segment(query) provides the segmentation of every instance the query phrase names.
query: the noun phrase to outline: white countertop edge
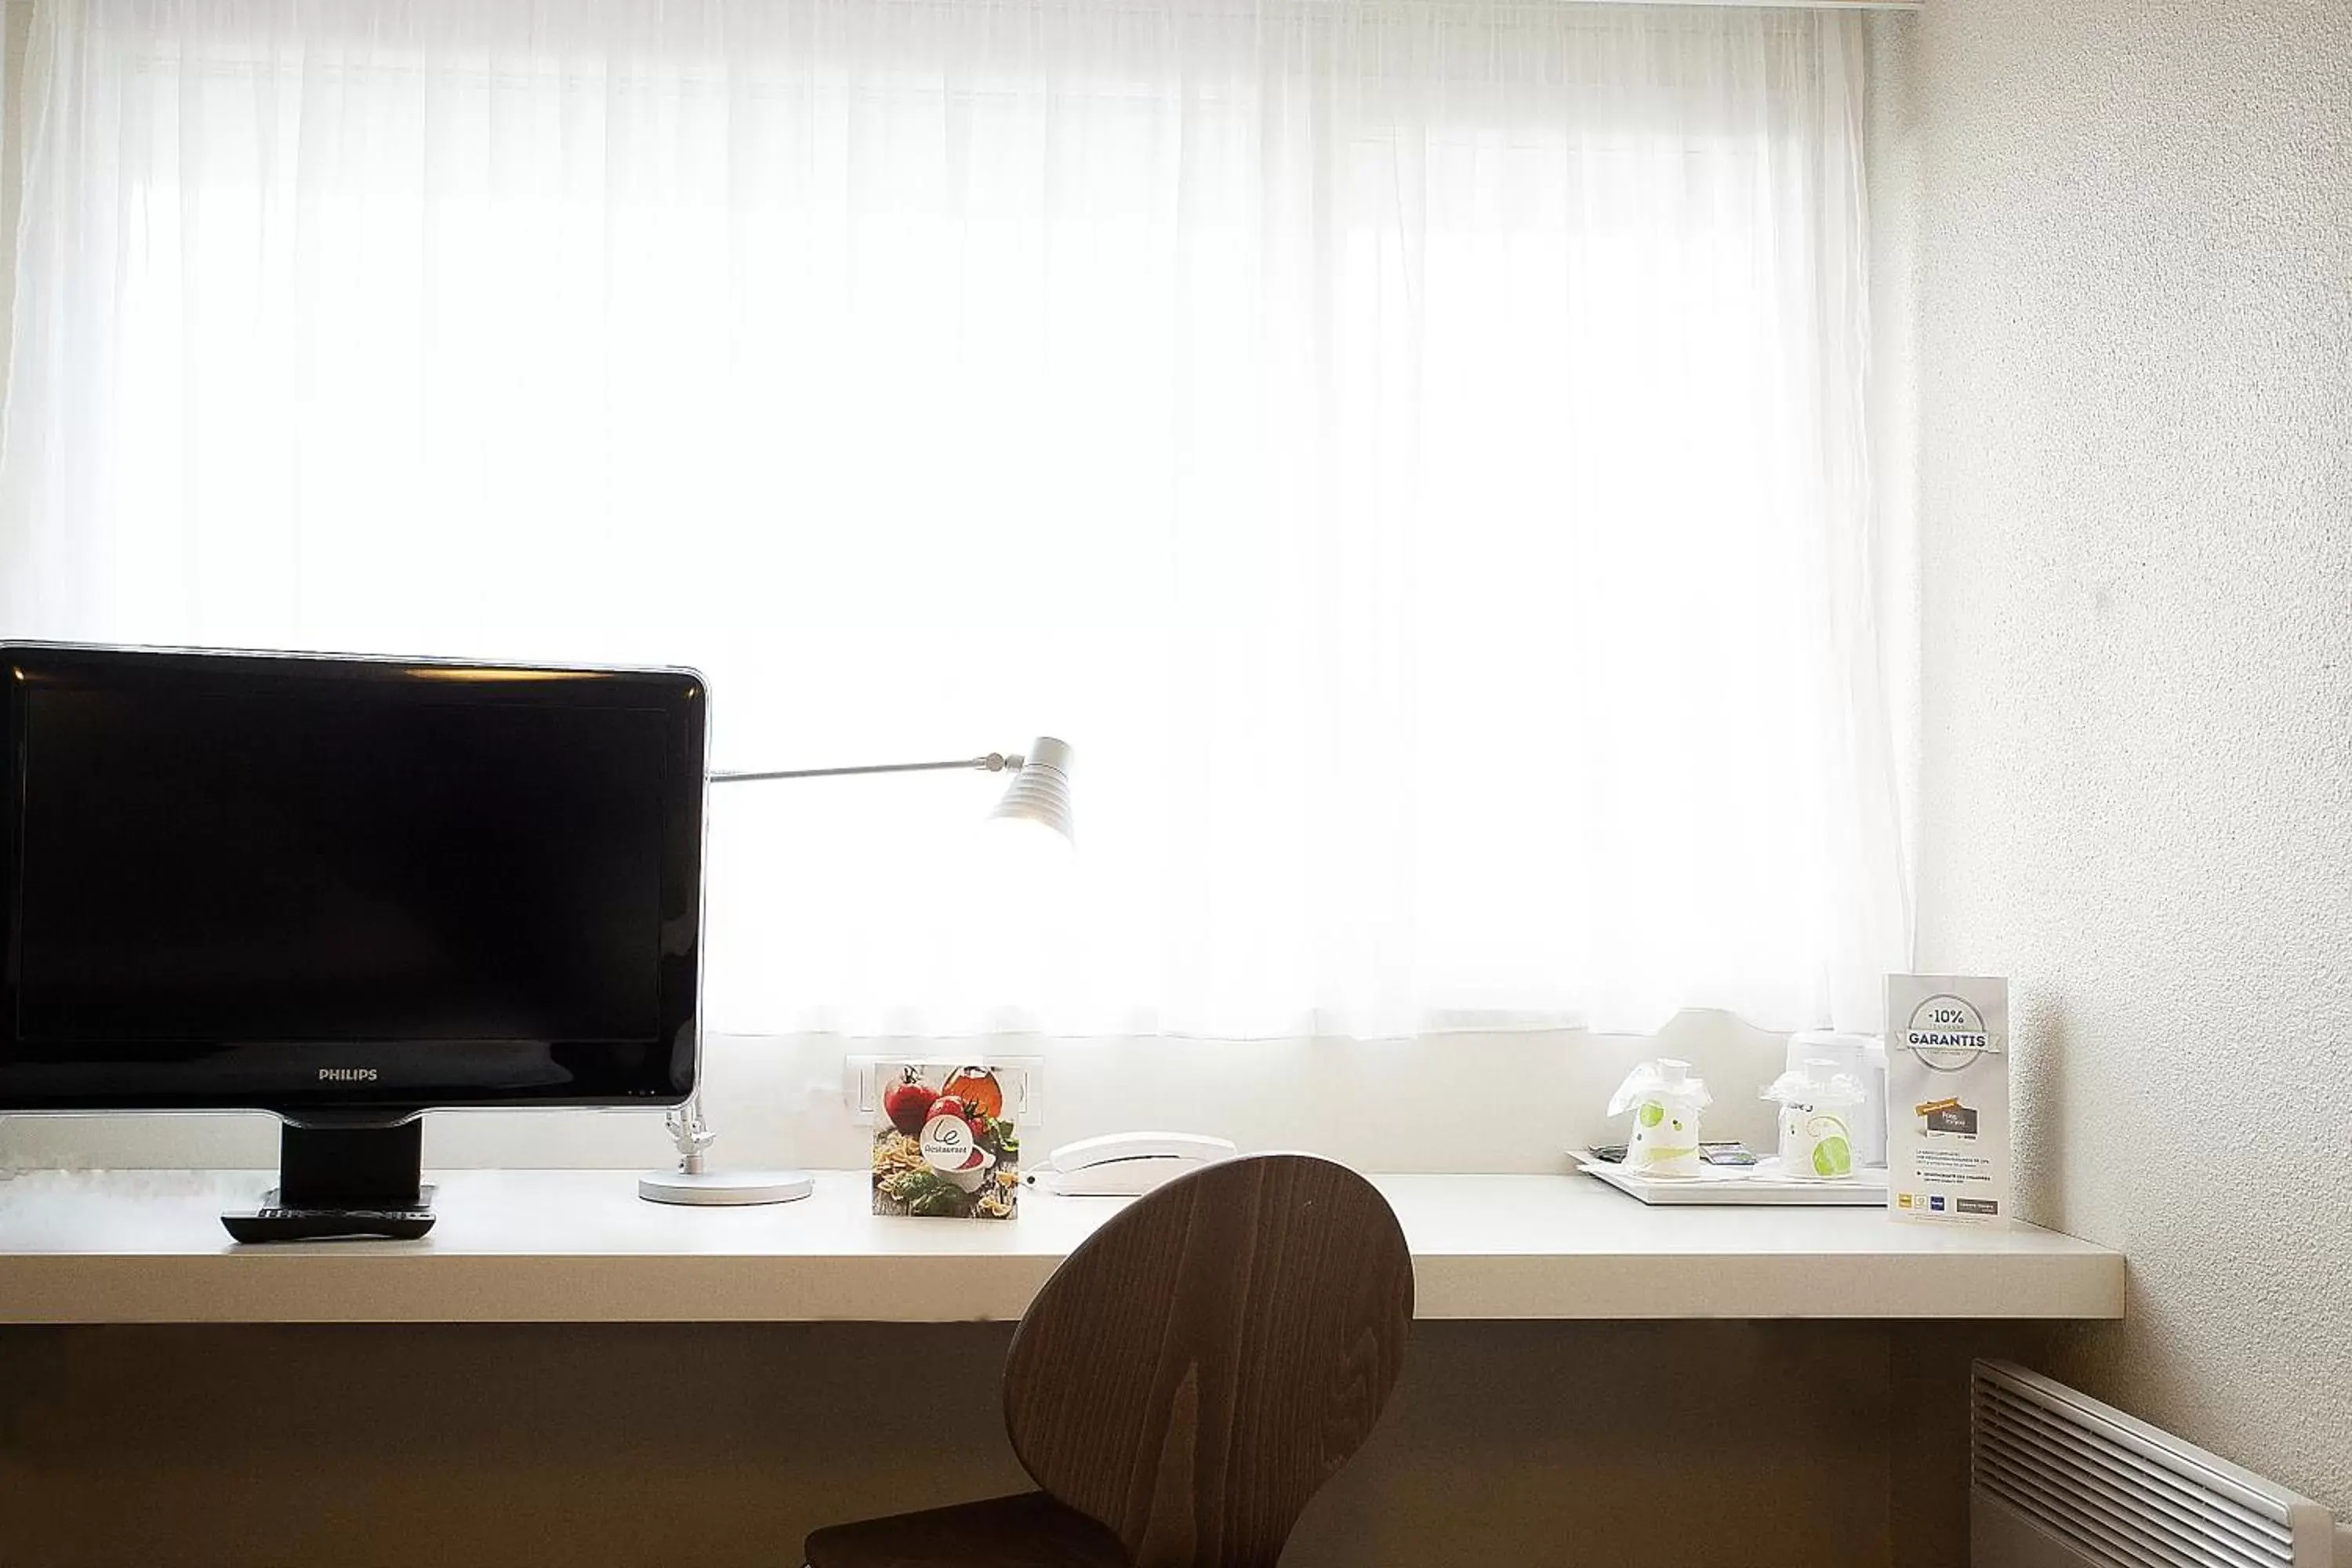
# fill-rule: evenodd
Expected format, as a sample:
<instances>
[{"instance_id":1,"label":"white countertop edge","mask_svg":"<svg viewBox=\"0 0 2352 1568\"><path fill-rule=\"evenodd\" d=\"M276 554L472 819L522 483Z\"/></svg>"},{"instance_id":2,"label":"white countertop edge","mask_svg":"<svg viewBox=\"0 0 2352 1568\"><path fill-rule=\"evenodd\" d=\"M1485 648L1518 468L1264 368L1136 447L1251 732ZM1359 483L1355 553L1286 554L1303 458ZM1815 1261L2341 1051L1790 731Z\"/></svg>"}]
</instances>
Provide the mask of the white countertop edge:
<instances>
[{"instance_id":1,"label":"white countertop edge","mask_svg":"<svg viewBox=\"0 0 2352 1568\"><path fill-rule=\"evenodd\" d=\"M1024 1217L1003 1223L882 1219L863 1212L864 1173L825 1173L803 1204L734 1211L676 1209L639 1203L623 1172L457 1172L438 1175L442 1223L426 1241L236 1247L212 1217L221 1205L268 1181L263 1173L27 1173L0 1182L0 1323L248 1323L938 1321L1015 1320L1062 1258L1118 1201L1024 1197ZM1425 1320L2093 1320L2122 1317L2126 1268L2120 1253L2031 1226L1945 1228L1894 1220L1875 1209L1648 1208L1583 1176L1375 1176L1396 1207L1416 1256L1416 1317Z\"/></svg>"}]
</instances>

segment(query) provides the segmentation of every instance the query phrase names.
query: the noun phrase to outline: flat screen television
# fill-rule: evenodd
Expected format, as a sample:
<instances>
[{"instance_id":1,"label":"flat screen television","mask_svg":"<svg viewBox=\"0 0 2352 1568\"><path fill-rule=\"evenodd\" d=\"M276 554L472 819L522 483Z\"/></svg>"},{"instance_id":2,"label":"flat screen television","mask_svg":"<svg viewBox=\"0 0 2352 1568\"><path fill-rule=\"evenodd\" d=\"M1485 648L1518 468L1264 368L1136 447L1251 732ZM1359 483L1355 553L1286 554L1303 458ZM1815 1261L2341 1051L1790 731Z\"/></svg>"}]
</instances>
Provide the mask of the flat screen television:
<instances>
[{"instance_id":1,"label":"flat screen television","mask_svg":"<svg viewBox=\"0 0 2352 1568\"><path fill-rule=\"evenodd\" d=\"M261 1110L286 1123L278 1210L388 1203L414 1187L417 1114L439 1107L677 1105L695 1084L700 944L706 692L693 671L502 666L410 659L95 647L0 643L7 755L0 818L0 1111Z\"/></svg>"}]
</instances>

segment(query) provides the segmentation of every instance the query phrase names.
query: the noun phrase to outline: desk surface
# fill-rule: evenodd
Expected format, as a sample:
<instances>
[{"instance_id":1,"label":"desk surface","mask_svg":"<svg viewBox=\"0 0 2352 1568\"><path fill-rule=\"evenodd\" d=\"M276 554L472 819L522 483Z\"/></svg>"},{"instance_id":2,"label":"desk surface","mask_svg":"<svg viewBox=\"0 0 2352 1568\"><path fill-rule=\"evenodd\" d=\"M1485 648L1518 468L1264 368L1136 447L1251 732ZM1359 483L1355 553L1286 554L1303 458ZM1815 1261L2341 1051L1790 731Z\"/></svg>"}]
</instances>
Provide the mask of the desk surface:
<instances>
[{"instance_id":1,"label":"desk surface","mask_svg":"<svg viewBox=\"0 0 2352 1568\"><path fill-rule=\"evenodd\" d=\"M486 1170L436 1173L438 1225L425 1241L234 1246L215 1217L222 1208L251 1205L273 1178L261 1172L25 1173L0 1179L0 1322L932 1321L1015 1320L1062 1258L1122 1201L1024 1194L1021 1217L1007 1224L874 1217L863 1173L821 1173L812 1198L784 1205L727 1209L661 1206L638 1200L632 1172ZM1426 1319L2098 1319L2122 1316L2126 1260L2116 1252L2038 1227L1935 1229L1868 1209L1649 1208L1582 1175L1391 1175L1374 1178L1398 1212L1416 1261L1417 1316Z\"/></svg>"}]
</instances>

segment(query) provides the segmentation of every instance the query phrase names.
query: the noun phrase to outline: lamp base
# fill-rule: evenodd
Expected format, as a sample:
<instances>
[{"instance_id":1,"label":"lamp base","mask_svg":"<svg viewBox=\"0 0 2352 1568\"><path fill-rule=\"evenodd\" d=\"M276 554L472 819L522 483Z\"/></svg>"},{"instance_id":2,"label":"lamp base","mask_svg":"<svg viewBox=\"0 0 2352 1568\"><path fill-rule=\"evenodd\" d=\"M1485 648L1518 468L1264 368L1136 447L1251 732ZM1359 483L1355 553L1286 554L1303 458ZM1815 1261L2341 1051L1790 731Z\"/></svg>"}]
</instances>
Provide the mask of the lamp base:
<instances>
[{"instance_id":1,"label":"lamp base","mask_svg":"<svg viewBox=\"0 0 2352 1568\"><path fill-rule=\"evenodd\" d=\"M792 1171L685 1173L674 1170L642 1173L637 1183L640 1199L660 1203L696 1205L742 1205L781 1203L807 1198L813 1190L813 1179L804 1172Z\"/></svg>"}]
</instances>

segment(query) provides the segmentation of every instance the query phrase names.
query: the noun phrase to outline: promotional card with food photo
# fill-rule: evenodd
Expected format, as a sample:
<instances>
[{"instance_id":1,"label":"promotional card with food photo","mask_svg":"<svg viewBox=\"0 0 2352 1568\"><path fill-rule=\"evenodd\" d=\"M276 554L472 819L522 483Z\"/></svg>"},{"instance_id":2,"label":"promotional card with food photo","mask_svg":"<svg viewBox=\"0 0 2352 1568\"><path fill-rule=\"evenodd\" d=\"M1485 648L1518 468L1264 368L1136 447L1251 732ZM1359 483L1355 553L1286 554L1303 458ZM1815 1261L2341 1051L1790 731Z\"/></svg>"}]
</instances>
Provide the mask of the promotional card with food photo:
<instances>
[{"instance_id":1,"label":"promotional card with food photo","mask_svg":"<svg viewBox=\"0 0 2352 1568\"><path fill-rule=\"evenodd\" d=\"M1007 1220L1016 1214L1020 1186L1020 1143L999 1070L988 1066L904 1061L880 1063L877 1078L881 1087L873 1146L873 1211L875 1215Z\"/></svg>"}]
</instances>

